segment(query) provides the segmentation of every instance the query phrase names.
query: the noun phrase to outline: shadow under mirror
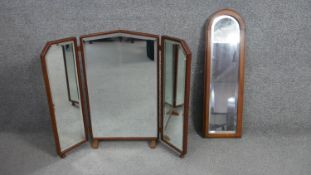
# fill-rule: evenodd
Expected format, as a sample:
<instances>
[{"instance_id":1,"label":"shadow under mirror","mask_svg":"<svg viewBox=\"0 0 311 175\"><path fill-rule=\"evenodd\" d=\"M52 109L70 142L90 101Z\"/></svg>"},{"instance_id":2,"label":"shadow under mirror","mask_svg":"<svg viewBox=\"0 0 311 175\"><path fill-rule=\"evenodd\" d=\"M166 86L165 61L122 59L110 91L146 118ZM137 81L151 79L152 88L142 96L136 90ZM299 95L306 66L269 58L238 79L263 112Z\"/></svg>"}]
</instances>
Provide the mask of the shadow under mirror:
<instances>
[{"instance_id":1,"label":"shadow under mirror","mask_svg":"<svg viewBox=\"0 0 311 175\"><path fill-rule=\"evenodd\" d=\"M158 42L158 38L154 36L142 36L123 33L110 33L110 34L91 36L82 36L81 40L83 44L84 59L88 92L89 112L91 117L92 135L95 140L116 140L129 139L133 140L146 139L156 139L158 133L157 129L158 117L157 105L158 101L157 88Z\"/></svg>"},{"instance_id":2,"label":"shadow under mirror","mask_svg":"<svg viewBox=\"0 0 311 175\"><path fill-rule=\"evenodd\" d=\"M86 140L86 137L82 109L79 97L80 90L79 90L77 74L76 57L74 49L75 47L73 41L59 43L50 45L47 50L43 55L42 60L42 64L50 108L53 130L58 154L63 157L65 153L78 144L80 144ZM74 100L74 103L71 101Z\"/></svg>"},{"instance_id":3,"label":"shadow under mirror","mask_svg":"<svg viewBox=\"0 0 311 175\"><path fill-rule=\"evenodd\" d=\"M209 106L210 104L209 127L209 133L235 133L237 126L237 108L239 84L239 62L240 54L239 56L240 44L240 31L239 24L233 17L224 15L215 18L212 24L211 35L211 51L211 56L210 93L210 99Z\"/></svg>"}]
</instances>

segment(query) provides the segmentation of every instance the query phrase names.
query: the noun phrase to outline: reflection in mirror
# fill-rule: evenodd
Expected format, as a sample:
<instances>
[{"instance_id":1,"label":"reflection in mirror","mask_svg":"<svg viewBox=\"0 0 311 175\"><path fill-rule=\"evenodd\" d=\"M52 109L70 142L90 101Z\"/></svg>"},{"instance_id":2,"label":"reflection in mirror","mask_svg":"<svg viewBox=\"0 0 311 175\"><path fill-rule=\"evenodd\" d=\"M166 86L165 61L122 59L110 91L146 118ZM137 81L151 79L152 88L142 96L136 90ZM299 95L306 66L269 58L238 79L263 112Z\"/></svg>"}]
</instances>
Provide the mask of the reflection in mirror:
<instances>
[{"instance_id":1,"label":"reflection in mirror","mask_svg":"<svg viewBox=\"0 0 311 175\"><path fill-rule=\"evenodd\" d=\"M63 45L62 48L64 59L65 71L67 88L68 92L68 98L71 103L72 101L72 105L78 104L79 99L78 84L76 75L76 71L74 53L74 49L72 44L65 44L67 45Z\"/></svg>"},{"instance_id":2,"label":"reflection in mirror","mask_svg":"<svg viewBox=\"0 0 311 175\"><path fill-rule=\"evenodd\" d=\"M239 24L235 18L226 15L222 15L214 19L212 24L211 35L211 57L210 92L209 113L209 133L235 133L237 125L237 106L239 86L239 72L240 52L239 54L240 46L240 29Z\"/></svg>"},{"instance_id":3,"label":"reflection in mirror","mask_svg":"<svg viewBox=\"0 0 311 175\"><path fill-rule=\"evenodd\" d=\"M88 96L93 138L96 139L112 138L116 139L127 138L157 138L157 44L158 46L157 38L151 37L139 36L121 33L110 34L83 38L83 46L86 74L88 90Z\"/></svg>"},{"instance_id":4,"label":"reflection in mirror","mask_svg":"<svg viewBox=\"0 0 311 175\"><path fill-rule=\"evenodd\" d=\"M45 60L47 75L50 87L51 95L52 100L54 109L56 124L57 131L61 152L85 140L85 134L82 111L79 98L74 99L79 103L73 105L68 99L68 93L66 76L66 68L68 74L69 82L75 82L71 84L72 88L75 92L74 94L79 93L79 86L77 86L78 79L77 78L77 70L75 62L76 57L74 50L74 42L65 42L67 43L56 44L52 45L49 49L45 56ZM65 65L64 59L66 59L67 65L67 69ZM65 48L65 53L63 53L63 48Z\"/></svg>"},{"instance_id":5,"label":"reflection in mirror","mask_svg":"<svg viewBox=\"0 0 311 175\"><path fill-rule=\"evenodd\" d=\"M166 40L164 42L164 61L163 68L164 66L163 79L163 94L164 102L162 108L164 109L163 120L163 140L175 146L178 150L183 150L183 142L184 120L184 98L185 94L186 72L186 56L183 49L179 43L174 41Z\"/></svg>"}]
</instances>

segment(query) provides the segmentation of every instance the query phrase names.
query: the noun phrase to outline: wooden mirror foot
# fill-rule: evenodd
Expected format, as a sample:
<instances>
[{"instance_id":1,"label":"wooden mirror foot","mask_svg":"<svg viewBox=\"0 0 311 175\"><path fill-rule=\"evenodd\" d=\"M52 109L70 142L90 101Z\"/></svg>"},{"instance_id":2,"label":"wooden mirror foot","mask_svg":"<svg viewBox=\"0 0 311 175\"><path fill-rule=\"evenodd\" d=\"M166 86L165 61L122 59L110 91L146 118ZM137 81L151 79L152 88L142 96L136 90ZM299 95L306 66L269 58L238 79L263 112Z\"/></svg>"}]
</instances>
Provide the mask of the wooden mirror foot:
<instances>
[{"instance_id":1,"label":"wooden mirror foot","mask_svg":"<svg viewBox=\"0 0 311 175\"><path fill-rule=\"evenodd\" d=\"M66 156L66 154L61 154L60 156L63 160Z\"/></svg>"},{"instance_id":2,"label":"wooden mirror foot","mask_svg":"<svg viewBox=\"0 0 311 175\"><path fill-rule=\"evenodd\" d=\"M157 144L157 141L155 140L151 140L149 144L149 146L151 149L155 149Z\"/></svg>"},{"instance_id":3,"label":"wooden mirror foot","mask_svg":"<svg viewBox=\"0 0 311 175\"><path fill-rule=\"evenodd\" d=\"M99 141L96 139L94 139L91 146L92 146L93 149L98 149L99 145Z\"/></svg>"},{"instance_id":4,"label":"wooden mirror foot","mask_svg":"<svg viewBox=\"0 0 311 175\"><path fill-rule=\"evenodd\" d=\"M185 157L185 154L182 154L178 157L183 158Z\"/></svg>"}]
</instances>

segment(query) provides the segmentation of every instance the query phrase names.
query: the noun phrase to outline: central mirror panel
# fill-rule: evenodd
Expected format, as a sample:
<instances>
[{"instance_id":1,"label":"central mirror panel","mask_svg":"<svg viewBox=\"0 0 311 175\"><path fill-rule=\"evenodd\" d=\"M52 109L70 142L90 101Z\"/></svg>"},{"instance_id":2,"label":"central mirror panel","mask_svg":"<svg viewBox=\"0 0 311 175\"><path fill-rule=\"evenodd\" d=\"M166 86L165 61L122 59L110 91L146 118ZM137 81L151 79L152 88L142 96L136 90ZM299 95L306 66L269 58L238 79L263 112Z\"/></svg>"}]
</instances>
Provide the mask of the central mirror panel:
<instances>
[{"instance_id":1,"label":"central mirror panel","mask_svg":"<svg viewBox=\"0 0 311 175\"><path fill-rule=\"evenodd\" d=\"M109 32L111 33L92 34L81 37L82 51L84 54L84 62L88 94L88 101L91 124L92 135L94 139L102 140L117 139L156 139L158 134L158 82L158 36L146 34L137 34L122 32Z\"/></svg>"},{"instance_id":2,"label":"central mirror panel","mask_svg":"<svg viewBox=\"0 0 311 175\"><path fill-rule=\"evenodd\" d=\"M239 23L232 16L223 15L214 19L212 26L211 41L212 41L211 48L211 72L210 77L211 81L210 88L210 102L209 133L235 133L237 125L237 109L239 82L239 62L240 54L239 56L240 32Z\"/></svg>"}]
</instances>

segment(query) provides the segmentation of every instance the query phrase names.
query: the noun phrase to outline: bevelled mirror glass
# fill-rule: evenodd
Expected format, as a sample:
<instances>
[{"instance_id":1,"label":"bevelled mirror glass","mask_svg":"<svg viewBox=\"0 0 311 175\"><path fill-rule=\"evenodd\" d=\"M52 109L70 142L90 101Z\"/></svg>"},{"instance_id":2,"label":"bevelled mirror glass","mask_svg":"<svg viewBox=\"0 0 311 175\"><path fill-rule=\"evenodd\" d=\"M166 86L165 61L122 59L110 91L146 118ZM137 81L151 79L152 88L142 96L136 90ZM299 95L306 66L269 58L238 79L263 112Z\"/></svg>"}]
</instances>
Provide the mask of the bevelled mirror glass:
<instances>
[{"instance_id":1,"label":"bevelled mirror glass","mask_svg":"<svg viewBox=\"0 0 311 175\"><path fill-rule=\"evenodd\" d=\"M187 132L188 118L189 88L190 78L191 54L189 49L185 42L179 39L166 36L162 36L162 45L163 49L162 56L162 69L161 73L162 81L162 91L161 118L161 140L170 146L176 151L179 152L181 157L186 154L187 148Z\"/></svg>"},{"instance_id":2,"label":"bevelled mirror glass","mask_svg":"<svg viewBox=\"0 0 311 175\"><path fill-rule=\"evenodd\" d=\"M59 156L64 157L66 152L70 151L73 148L87 141L86 132L86 128L84 124L84 120L80 98L80 88L76 60L77 60L75 48L76 48L76 38L69 38L60 40L49 42L46 45L41 55L42 67L46 88L51 116L52 126L56 145L56 149Z\"/></svg>"},{"instance_id":3,"label":"bevelled mirror glass","mask_svg":"<svg viewBox=\"0 0 311 175\"><path fill-rule=\"evenodd\" d=\"M204 134L208 137L240 137L241 133L243 100L243 88L244 56L244 23L240 16L235 12L229 9L225 9L214 14L209 20L207 28L207 41L206 70L205 108Z\"/></svg>"},{"instance_id":4,"label":"bevelled mirror glass","mask_svg":"<svg viewBox=\"0 0 311 175\"><path fill-rule=\"evenodd\" d=\"M135 32L123 31L115 31L113 32L101 33L81 36L82 50L85 69L88 97L89 112L91 123L91 128L94 148L98 148L98 141L103 140L147 140L156 141L158 134L158 61L158 36L156 35Z\"/></svg>"}]
</instances>

